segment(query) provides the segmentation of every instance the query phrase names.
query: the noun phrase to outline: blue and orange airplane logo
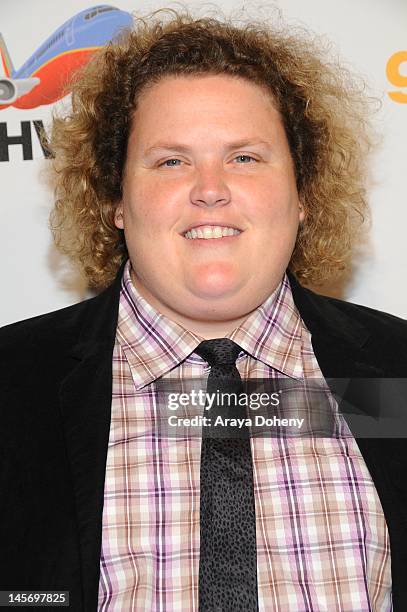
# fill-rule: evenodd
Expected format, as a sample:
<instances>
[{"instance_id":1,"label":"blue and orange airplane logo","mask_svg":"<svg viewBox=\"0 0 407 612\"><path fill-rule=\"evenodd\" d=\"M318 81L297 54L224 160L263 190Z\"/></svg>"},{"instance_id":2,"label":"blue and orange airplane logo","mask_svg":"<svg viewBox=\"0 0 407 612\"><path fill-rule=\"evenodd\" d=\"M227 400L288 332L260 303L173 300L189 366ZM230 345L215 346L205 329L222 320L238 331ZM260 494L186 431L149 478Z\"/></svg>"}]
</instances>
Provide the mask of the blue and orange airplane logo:
<instances>
[{"instance_id":1,"label":"blue and orange airplane logo","mask_svg":"<svg viewBox=\"0 0 407 612\"><path fill-rule=\"evenodd\" d=\"M63 96L65 86L70 76L88 61L93 52L114 38L124 28L129 28L132 24L132 15L109 5L100 5L80 12L66 22L54 32L23 65L19 70L15 70L3 38L0 33L0 68L2 67L4 76L0 76L0 110L11 106L22 109L29 109L53 103Z\"/></svg>"}]
</instances>

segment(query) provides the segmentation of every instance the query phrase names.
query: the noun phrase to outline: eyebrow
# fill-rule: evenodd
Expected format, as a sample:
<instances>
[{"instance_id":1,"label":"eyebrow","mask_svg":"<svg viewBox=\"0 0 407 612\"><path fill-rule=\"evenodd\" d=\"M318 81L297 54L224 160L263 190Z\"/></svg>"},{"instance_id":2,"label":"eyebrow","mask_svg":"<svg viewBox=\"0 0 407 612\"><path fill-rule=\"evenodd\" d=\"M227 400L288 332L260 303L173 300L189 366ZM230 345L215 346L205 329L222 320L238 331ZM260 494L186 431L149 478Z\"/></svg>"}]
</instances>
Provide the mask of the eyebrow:
<instances>
[{"instance_id":1,"label":"eyebrow","mask_svg":"<svg viewBox=\"0 0 407 612\"><path fill-rule=\"evenodd\" d=\"M157 150L174 150L187 153L191 151L191 147L187 145L181 143L169 142L159 142L154 145L150 147L145 151L145 155L149 155ZM226 145L226 150L232 150L238 148L242 148L247 146L260 145L270 146L269 142L259 139L241 139L241 140L230 142Z\"/></svg>"}]
</instances>

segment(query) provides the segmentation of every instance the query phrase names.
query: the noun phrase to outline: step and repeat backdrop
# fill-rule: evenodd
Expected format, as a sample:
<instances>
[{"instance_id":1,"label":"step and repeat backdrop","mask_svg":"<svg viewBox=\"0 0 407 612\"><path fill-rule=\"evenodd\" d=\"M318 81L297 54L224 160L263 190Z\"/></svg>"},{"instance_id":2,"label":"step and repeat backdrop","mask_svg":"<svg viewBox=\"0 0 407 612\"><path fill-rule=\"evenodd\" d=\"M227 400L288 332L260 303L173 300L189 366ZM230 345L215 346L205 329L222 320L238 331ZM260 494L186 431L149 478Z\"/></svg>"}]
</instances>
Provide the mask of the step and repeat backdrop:
<instances>
[{"instance_id":1,"label":"step and repeat backdrop","mask_svg":"<svg viewBox=\"0 0 407 612\"><path fill-rule=\"evenodd\" d=\"M119 28L129 26L133 18L162 7L178 7L177 3L156 2L152 3L119 0L111 5L95 5L85 0L70 0L56 3L51 0L3 0L0 4L0 147L1 257L2 298L0 304L0 326L9 323L67 306L90 296L86 283L54 247L48 225L48 217L54 200L47 169L50 162L39 134L49 131L53 105L69 105L69 95L62 99L62 84L76 68L88 60L93 51L112 38ZM374 117L374 125L382 137L371 160L371 181L369 197L372 213L370 241L355 260L352 277L346 282L317 289L323 292L407 318L407 3L403 0L343 0L339 3L332 0L283 0L256 4L224 0L217 4L225 14L260 15L263 20L281 18L287 24L306 28L332 42L333 53L341 57L344 65L363 77L371 93L382 101L381 108ZM196 4L185 1L184 5L200 16L206 15L206 7L213 16L215 4Z\"/></svg>"}]
</instances>

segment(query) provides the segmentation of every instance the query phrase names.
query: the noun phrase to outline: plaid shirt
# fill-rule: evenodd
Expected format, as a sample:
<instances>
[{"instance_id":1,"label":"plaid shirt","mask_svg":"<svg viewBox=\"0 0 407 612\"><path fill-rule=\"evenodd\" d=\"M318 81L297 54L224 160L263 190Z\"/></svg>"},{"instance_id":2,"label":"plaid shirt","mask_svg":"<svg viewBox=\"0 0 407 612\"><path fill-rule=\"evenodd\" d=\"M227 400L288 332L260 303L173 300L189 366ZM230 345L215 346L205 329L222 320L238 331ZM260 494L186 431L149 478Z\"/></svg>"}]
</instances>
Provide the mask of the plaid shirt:
<instances>
[{"instance_id":1,"label":"plaid shirt","mask_svg":"<svg viewBox=\"0 0 407 612\"><path fill-rule=\"evenodd\" d=\"M105 483L98 611L198 612L198 586L200 541L199 518L199 489L201 440L197 437L160 437L155 435L156 395L153 382L162 377L174 379L207 378L210 369L207 363L193 351L203 339L156 311L136 290L131 280L129 261L123 275L116 339L113 355L113 379L112 410ZM259 612L282 611L388 612L392 610L390 550L388 531L378 495L355 440L349 435L341 437L309 437L305 438L259 437L251 439L254 471ZM235 364L243 378L273 378L282 376L296 378L322 377L311 343L311 338L294 304L288 280L285 276L274 293L228 336L243 348Z\"/></svg>"}]
</instances>

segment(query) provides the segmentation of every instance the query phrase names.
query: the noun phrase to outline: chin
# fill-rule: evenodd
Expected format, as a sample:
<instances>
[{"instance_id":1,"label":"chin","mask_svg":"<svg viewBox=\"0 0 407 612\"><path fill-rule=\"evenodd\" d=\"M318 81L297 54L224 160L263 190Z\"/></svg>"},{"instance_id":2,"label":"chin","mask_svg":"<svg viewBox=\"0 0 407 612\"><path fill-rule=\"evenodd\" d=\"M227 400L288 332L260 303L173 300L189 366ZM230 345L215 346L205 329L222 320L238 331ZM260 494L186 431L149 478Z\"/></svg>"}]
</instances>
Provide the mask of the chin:
<instances>
[{"instance_id":1,"label":"chin","mask_svg":"<svg viewBox=\"0 0 407 612\"><path fill-rule=\"evenodd\" d=\"M232 309L224 305L217 304L213 302L203 305L199 308L191 309L191 311L183 310L183 315L191 319L196 320L217 323L225 322L247 316L245 310L240 304L240 308Z\"/></svg>"},{"instance_id":2,"label":"chin","mask_svg":"<svg viewBox=\"0 0 407 612\"><path fill-rule=\"evenodd\" d=\"M197 270L194 274L190 275L188 284L191 292L196 295L215 299L230 295L239 291L244 285L244 281L238 271L235 267L215 265L217 266L211 266L211 269Z\"/></svg>"},{"instance_id":3,"label":"chin","mask_svg":"<svg viewBox=\"0 0 407 612\"><path fill-rule=\"evenodd\" d=\"M203 283L195 284L191 289L191 293L199 300L219 300L232 299L243 286L239 286L235 283L218 283Z\"/></svg>"}]
</instances>

